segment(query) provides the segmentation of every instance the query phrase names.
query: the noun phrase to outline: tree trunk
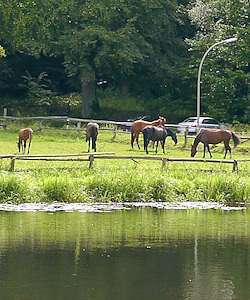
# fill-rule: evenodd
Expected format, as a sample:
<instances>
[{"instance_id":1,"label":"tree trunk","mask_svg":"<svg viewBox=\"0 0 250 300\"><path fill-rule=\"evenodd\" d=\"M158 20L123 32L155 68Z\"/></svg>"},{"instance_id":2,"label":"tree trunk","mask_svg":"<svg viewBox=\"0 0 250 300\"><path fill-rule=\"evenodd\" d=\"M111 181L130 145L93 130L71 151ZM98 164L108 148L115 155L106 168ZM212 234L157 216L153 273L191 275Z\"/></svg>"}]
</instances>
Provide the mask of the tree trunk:
<instances>
[{"instance_id":1,"label":"tree trunk","mask_svg":"<svg viewBox=\"0 0 250 300\"><path fill-rule=\"evenodd\" d=\"M98 107L98 104L96 92L96 86L95 81L87 82L87 83L82 81L81 84L81 89L82 105L81 116L84 118L89 118L92 114L94 107Z\"/></svg>"}]
</instances>

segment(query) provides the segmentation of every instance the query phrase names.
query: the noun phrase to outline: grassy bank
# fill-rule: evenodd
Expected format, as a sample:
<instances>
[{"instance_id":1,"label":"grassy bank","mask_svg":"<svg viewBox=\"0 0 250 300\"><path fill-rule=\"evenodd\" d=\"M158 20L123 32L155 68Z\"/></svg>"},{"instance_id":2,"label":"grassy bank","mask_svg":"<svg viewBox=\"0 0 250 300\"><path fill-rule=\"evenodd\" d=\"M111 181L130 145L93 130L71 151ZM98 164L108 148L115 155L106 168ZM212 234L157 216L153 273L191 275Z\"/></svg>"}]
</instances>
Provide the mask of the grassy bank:
<instances>
[{"instance_id":1,"label":"grassy bank","mask_svg":"<svg viewBox=\"0 0 250 300\"><path fill-rule=\"evenodd\" d=\"M9 172L10 160L5 159L0 161L0 201L13 203L32 202L51 202L55 201L76 202L134 201L178 201L182 200L199 201L213 201L222 202L229 205L235 205L239 203L247 204L250 199L250 163L242 164L239 172L232 172L232 166L223 164L177 162L169 163L166 168L162 168L160 162L121 160L109 160L95 161L93 169L89 170L87 162L37 162L18 161L15 172ZM31 147L31 154L68 154L83 153L87 151L87 145L84 139L84 134L77 135L75 131L45 130L40 133L36 131ZM97 150L104 152L114 152L118 155L142 156L146 155L143 150L131 149L130 144L130 134L119 133L114 140L112 131L100 131ZM18 154L16 145L18 129L10 126L9 130L0 132L0 154ZM182 137L176 147L168 137L165 157L190 157L190 148L193 138L185 146ZM248 141L240 145L233 153L233 158L249 158L249 152ZM223 159L224 154L223 144L212 148L213 158ZM163 156L161 149L156 155L151 148L149 156ZM202 146L198 147L197 157L202 157ZM33 124L34 129L37 124Z\"/></svg>"}]
</instances>

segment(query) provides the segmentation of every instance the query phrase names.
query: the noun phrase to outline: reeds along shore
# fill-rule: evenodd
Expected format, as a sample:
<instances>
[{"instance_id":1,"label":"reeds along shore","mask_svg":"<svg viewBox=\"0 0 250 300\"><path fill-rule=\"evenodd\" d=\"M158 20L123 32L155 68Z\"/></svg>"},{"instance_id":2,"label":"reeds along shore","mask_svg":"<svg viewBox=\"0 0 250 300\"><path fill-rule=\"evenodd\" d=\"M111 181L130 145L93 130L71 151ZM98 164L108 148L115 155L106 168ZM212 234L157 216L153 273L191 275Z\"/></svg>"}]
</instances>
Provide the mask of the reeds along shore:
<instances>
[{"instance_id":1,"label":"reeds along shore","mask_svg":"<svg viewBox=\"0 0 250 300\"><path fill-rule=\"evenodd\" d=\"M195 201L212 201L221 202L227 205L247 205L250 198L250 179L248 175L240 176L234 173L217 170L216 174L213 172L201 172L197 176L197 170L163 170L160 168L148 169L138 173L136 168L114 168L109 169L105 168L85 169L69 169L60 170L46 169L40 171L20 172L12 173L2 172L0 176L0 202L20 203L29 202L92 202L151 201L180 201L184 200Z\"/></svg>"}]
</instances>

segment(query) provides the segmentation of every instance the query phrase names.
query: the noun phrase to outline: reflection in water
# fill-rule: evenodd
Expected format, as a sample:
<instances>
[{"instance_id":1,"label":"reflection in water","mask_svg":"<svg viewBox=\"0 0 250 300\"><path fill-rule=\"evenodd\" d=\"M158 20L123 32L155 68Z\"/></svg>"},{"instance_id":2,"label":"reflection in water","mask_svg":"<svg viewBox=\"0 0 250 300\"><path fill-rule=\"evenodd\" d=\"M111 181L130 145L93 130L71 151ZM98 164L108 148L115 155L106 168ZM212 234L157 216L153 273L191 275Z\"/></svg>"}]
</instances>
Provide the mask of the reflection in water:
<instances>
[{"instance_id":1,"label":"reflection in water","mask_svg":"<svg viewBox=\"0 0 250 300\"><path fill-rule=\"evenodd\" d=\"M248 256L249 250L250 216L248 212L232 212L191 210L183 211L147 209L136 209L129 211L120 211L99 214L91 213L59 213L51 214L42 212L30 213L0 213L0 287L2 299L144 299L250 299Z\"/></svg>"}]
</instances>

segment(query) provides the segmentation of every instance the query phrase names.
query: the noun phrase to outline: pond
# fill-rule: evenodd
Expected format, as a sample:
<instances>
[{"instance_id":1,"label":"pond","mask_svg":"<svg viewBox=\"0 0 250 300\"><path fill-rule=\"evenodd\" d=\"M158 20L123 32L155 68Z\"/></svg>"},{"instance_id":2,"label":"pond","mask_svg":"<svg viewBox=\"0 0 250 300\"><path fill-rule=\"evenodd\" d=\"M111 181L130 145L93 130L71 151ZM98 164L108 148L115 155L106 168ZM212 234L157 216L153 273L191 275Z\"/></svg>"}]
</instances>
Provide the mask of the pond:
<instances>
[{"instance_id":1,"label":"pond","mask_svg":"<svg viewBox=\"0 0 250 300\"><path fill-rule=\"evenodd\" d=\"M26 212L0 211L0 281L1 299L43 299L178 299L250 299L250 265L248 261L250 257L250 214L248 210L236 211L224 211L220 209L180 209L176 210L145 207L135 207L125 210L114 210L107 213L81 212Z\"/></svg>"}]
</instances>

